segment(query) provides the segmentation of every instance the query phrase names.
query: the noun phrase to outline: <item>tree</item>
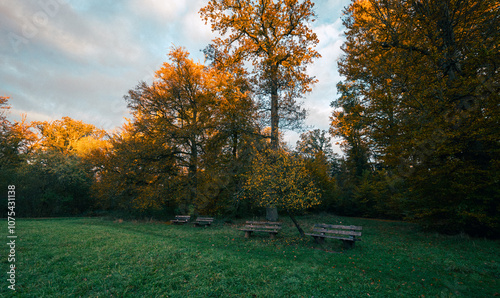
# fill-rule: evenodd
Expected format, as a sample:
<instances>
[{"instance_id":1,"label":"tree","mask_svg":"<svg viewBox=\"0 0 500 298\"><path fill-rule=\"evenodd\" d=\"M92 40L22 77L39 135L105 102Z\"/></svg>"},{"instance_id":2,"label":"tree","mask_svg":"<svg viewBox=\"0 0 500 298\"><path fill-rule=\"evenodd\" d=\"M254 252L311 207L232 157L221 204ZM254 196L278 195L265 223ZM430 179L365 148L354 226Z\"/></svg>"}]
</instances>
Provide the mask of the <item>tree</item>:
<instances>
[{"instance_id":1,"label":"tree","mask_svg":"<svg viewBox=\"0 0 500 298\"><path fill-rule=\"evenodd\" d=\"M500 24L498 1L489 0L473 1L430 1L426 0L398 1L361 0L355 1L345 10L346 41L343 47L345 54L339 61L339 70L356 93L366 121L365 128L375 158L389 170L390 176L396 175L408 181L410 202L407 207L411 218L419 220L423 224L449 232L489 233L500 228L498 209L498 188L499 178L498 147L499 131L493 128L498 126L499 118L498 98L499 90L500 33L496 29Z\"/></svg>"},{"instance_id":2,"label":"tree","mask_svg":"<svg viewBox=\"0 0 500 298\"><path fill-rule=\"evenodd\" d=\"M38 122L33 123L40 133L40 138L37 145L41 150L48 151L55 151L65 155L71 154L75 154L81 157L89 154L92 149L101 147L107 135L105 131L97 128L91 124L87 124L81 121L72 119L69 117L63 117L61 120Z\"/></svg>"},{"instance_id":3,"label":"tree","mask_svg":"<svg viewBox=\"0 0 500 298\"><path fill-rule=\"evenodd\" d=\"M90 189L93 181L93 176L77 155L65 155L55 151L46 151L39 150L32 152L29 156L29 162L22 163L16 170L16 183L22 186L18 189L19 213L27 217L58 216L80 215L93 209L94 203L91 197Z\"/></svg>"},{"instance_id":4,"label":"tree","mask_svg":"<svg viewBox=\"0 0 500 298\"><path fill-rule=\"evenodd\" d=\"M96 166L94 168L96 179L92 188L98 199L97 204L105 210L122 211L144 215L157 210L162 210L166 207L173 209L177 195L183 195L178 191L179 179L179 169L176 162L172 147L158 140L164 135L156 135L154 131L150 134L146 134L138 128L136 123L129 123L123 126L121 131L112 137L108 147L98 151L94 151L93 162Z\"/></svg>"},{"instance_id":5,"label":"tree","mask_svg":"<svg viewBox=\"0 0 500 298\"><path fill-rule=\"evenodd\" d=\"M245 175L246 179L244 187L246 193L245 197L254 200L254 203L261 207L270 206L274 206L282 210L286 211L296 226L300 234L304 237L304 232L293 215L294 212L303 211L316 205L320 204L320 192L313 182L303 159L294 156L281 149L277 151L267 149L262 153L256 155L253 161L251 170Z\"/></svg>"},{"instance_id":6,"label":"tree","mask_svg":"<svg viewBox=\"0 0 500 298\"><path fill-rule=\"evenodd\" d=\"M208 141L203 159L204 163L203 180L203 208L199 210L205 214L229 213L233 215L242 209L238 194L242 191L243 175L249 169L251 160L255 150L255 146L264 141L257 121L256 106L253 101L251 87L244 70L241 66L235 64L227 65L212 62L211 66L217 75L214 86L216 93L216 103L214 112L214 129L210 130L211 137Z\"/></svg>"},{"instance_id":7,"label":"tree","mask_svg":"<svg viewBox=\"0 0 500 298\"><path fill-rule=\"evenodd\" d=\"M6 118L6 114L10 107L8 104L8 97L0 96L0 134L1 150L0 157L2 168L4 167L3 165L7 164L9 160L7 151L8 146L7 145L8 141L9 127L9 122Z\"/></svg>"},{"instance_id":8,"label":"tree","mask_svg":"<svg viewBox=\"0 0 500 298\"><path fill-rule=\"evenodd\" d=\"M33 144L37 141L37 137L32 130L32 125L26 123L26 117L23 115L21 122L16 121L13 123L7 119L7 114L10 108L8 101L9 97L4 97L0 96L0 165L0 169L5 170L6 167L15 168L22 160L23 154L28 153L32 148Z\"/></svg>"},{"instance_id":9,"label":"tree","mask_svg":"<svg viewBox=\"0 0 500 298\"><path fill-rule=\"evenodd\" d=\"M10 98L5 96L0 96L0 120L3 124L6 120L6 114L10 107L8 104L8 100Z\"/></svg>"},{"instance_id":10,"label":"tree","mask_svg":"<svg viewBox=\"0 0 500 298\"><path fill-rule=\"evenodd\" d=\"M25 162L28 155L32 150L34 144L37 140L37 136L32 130L32 125L26 123L25 115L20 122L16 121L13 123L7 119L7 114L10 108L8 104L8 97L4 97L0 96L0 187L6 189L8 185L14 185L17 181L17 169ZM7 203L2 201L3 206L7 206Z\"/></svg>"},{"instance_id":11,"label":"tree","mask_svg":"<svg viewBox=\"0 0 500 298\"><path fill-rule=\"evenodd\" d=\"M243 145L248 141L247 136L256 132L254 120L254 106L248 93L248 83L236 68L224 70L215 66L206 66L189 59L189 53L181 48L173 48L169 54L171 63L164 63L163 67L157 71L157 78L150 86L143 82L135 90L131 90L126 98L134 114L133 129L151 142L167 148L169 153L164 157L168 159L172 156L179 171L178 176L186 191L180 192L179 202L185 213L190 206L195 206L195 212L201 212L219 192L220 188L225 187L237 174L237 167L244 151ZM231 178L220 179L207 175L207 171L221 174L226 166L233 174ZM209 191L199 191L209 189L205 184L216 181L215 187ZM227 165L233 163L232 167Z\"/></svg>"},{"instance_id":12,"label":"tree","mask_svg":"<svg viewBox=\"0 0 500 298\"><path fill-rule=\"evenodd\" d=\"M63 119L50 122L37 122L27 125L23 122L12 125L10 132L11 148L15 149L20 159L15 168L15 182L24 187L19 189L20 213L24 216L51 216L78 215L91 210L94 206L90 191L93 179L93 166L89 161L90 152L100 147L105 140L105 132L91 125L65 117ZM35 128L35 133L30 129Z\"/></svg>"},{"instance_id":13,"label":"tree","mask_svg":"<svg viewBox=\"0 0 500 298\"><path fill-rule=\"evenodd\" d=\"M315 129L301 134L296 146L296 151L304 160L306 168L315 184L320 191L322 200L322 204L320 208L326 208L331 210L337 199L338 195L337 181L335 175L338 165L337 157L332 148L331 138L325 130Z\"/></svg>"},{"instance_id":14,"label":"tree","mask_svg":"<svg viewBox=\"0 0 500 298\"><path fill-rule=\"evenodd\" d=\"M289 0L261 0L257 1L247 0L240 1L228 0L212 0L199 11L206 23L211 22L212 31L217 31L224 37L214 39L212 47L216 56L221 57L226 60L226 64L239 64L243 61L250 61L253 66L253 83L262 99L261 105L264 109L264 116L270 115L271 139L271 147L276 151L279 146L279 137L280 119L293 125L300 123L307 114L295 100L311 90L311 85L317 80L308 76L305 71L308 65L321 56L313 49L319 41L316 35L307 24L314 21L313 3L308 0L303 1ZM268 209L268 218L276 218L275 210Z\"/></svg>"},{"instance_id":15,"label":"tree","mask_svg":"<svg viewBox=\"0 0 500 298\"><path fill-rule=\"evenodd\" d=\"M331 137L327 136L328 132L323 130L315 129L304 133L300 135L300 139L296 142L296 151L308 158L313 158L320 153L322 153L329 158L333 158L334 155L331 142Z\"/></svg>"},{"instance_id":16,"label":"tree","mask_svg":"<svg viewBox=\"0 0 500 298\"><path fill-rule=\"evenodd\" d=\"M366 116L365 108L360 101L360 97L355 86L339 82L336 87L341 95L337 100L332 102L331 106L337 109L332 112L330 132L333 136L340 137L345 140L340 144L346 154L347 169L352 181L362 176L364 171L369 170L369 144L368 123Z\"/></svg>"},{"instance_id":17,"label":"tree","mask_svg":"<svg viewBox=\"0 0 500 298\"><path fill-rule=\"evenodd\" d=\"M251 61L253 65L253 75L261 93L270 96L271 142L273 148L277 149L279 145L278 134L280 119L286 108L294 114L302 111L297 106L294 99L309 91L315 79L308 76L305 72L307 66L320 56L313 48L318 42L317 35L308 27L309 23L314 21L313 3L309 0L303 1L281 0L277 1L265 0L254 1L250 0L237 1L229 0L211 0L200 12L206 23L210 22L213 31L218 31L223 37L214 40L213 48L232 63L239 63L243 60Z\"/></svg>"},{"instance_id":18,"label":"tree","mask_svg":"<svg viewBox=\"0 0 500 298\"><path fill-rule=\"evenodd\" d=\"M162 68L155 73L157 78L150 87L145 83L140 84L135 90L131 90L127 99L136 119L135 124L145 135L159 134L163 140L168 140L167 146L171 146L180 166L186 169L189 195L185 200L186 207L197 198L198 175L200 156L203 151L209 128L213 125L214 117L212 110L214 109L215 99L213 92L209 87L211 77L208 70L202 65L188 58L189 53L181 48L174 48L169 54L172 63L164 63Z\"/></svg>"}]
</instances>

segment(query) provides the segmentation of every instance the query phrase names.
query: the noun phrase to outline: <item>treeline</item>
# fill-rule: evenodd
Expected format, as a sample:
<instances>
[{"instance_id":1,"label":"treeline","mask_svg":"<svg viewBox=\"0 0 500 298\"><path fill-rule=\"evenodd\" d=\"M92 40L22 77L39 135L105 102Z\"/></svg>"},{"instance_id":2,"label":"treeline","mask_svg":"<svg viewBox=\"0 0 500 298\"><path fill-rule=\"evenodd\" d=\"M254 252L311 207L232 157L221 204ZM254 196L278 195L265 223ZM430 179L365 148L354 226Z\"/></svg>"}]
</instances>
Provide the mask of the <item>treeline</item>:
<instances>
[{"instance_id":1,"label":"treeline","mask_svg":"<svg viewBox=\"0 0 500 298\"><path fill-rule=\"evenodd\" d=\"M295 152L291 150L281 141L281 150L271 150L268 128L261 129L251 116L257 109L247 98L223 98L207 107L202 104L206 96L199 93L191 104L176 102L183 109L177 112L178 122L164 116L159 118L156 112L148 113L154 117L146 117L145 113L134 110L134 118L117 133L109 134L93 126L67 117L51 122L11 122L2 116L1 187L7 189L8 185L16 185L16 212L19 217L35 217L116 214L123 216L167 218L175 214L207 214L225 217L248 216L262 212L262 208L271 205L292 213L300 212L320 204L326 199L333 199L335 184L331 169L333 158L330 139L324 131L316 130L303 134ZM145 100L154 87L141 84L127 96L128 101ZM197 113L207 114L197 126L192 117ZM235 83L226 77L220 83L232 89ZM2 100L2 111L9 107L5 96ZM235 113L243 113L230 121L226 119ZM162 100L150 106L170 103ZM183 53L179 48L170 54ZM162 99L153 95L149 100ZM177 125L165 125L166 120ZM185 60L193 66L201 65Z\"/></svg>"},{"instance_id":2,"label":"treeline","mask_svg":"<svg viewBox=\"0 0 500 298\"><path fill-rule=\"evenodd\" d=\"M92 156L106 147L105 132L91 125L65 117L63 119L51 122L33 122L29 124L24 121L12 123L6 119L5 113L9 108L6 97L0 97L1 124L0 133L1 138L0 151L0 188L5 189L10 185L16 185L16 204L15 209L17 217L35 217L80 215L94 209L95 203L94 198L91 194L91 188L95 180L93 173L94 162ZM7 206L6 198L2 197L3 209Z\"/></svg>"},{"instance_id":3,"label":"treeline","mask_svg":"<svg viewBox=\"0 0 500 298\"><path fill-rule=\"evenodd\" d=\"M500 78L500 33L497 29L500 24L500 3L492 0L470 1L370 1L354 1L345 11L346 41L343 46L344 55L339 62L339 70L345 79L337 85L340 97L333 102L332 133L343 138L349 176L345 195L360 205L366 214L387 210L388 214L400 215L443 232L500 235L500 132L499 128Z\"/></svg>"},{"instance_id":4,"label":"treeline","mask_svg":"<svg viewBox=\"0 0 500 298\"><path fill-rule=\"evenodd\" d=\"M230 217L262 214L264 207L274 207L290 215L308 211L327 211L342 215L410 220L440 232L490 236L500 236L499 70L499 5L494 1L354 1L345 11L346 40L338 67L345 80L337 84L339 96L333 101L330 132L313 129L303 133L292 151L280 138L282 129L302 128L306 113L298 101L316 80L306 74L306 67L320 55L313 49L319 40L307 25L315 18L311 1L281 1L258 5L251 1L240 1L237 6L213 0L199 13L222 35L204 50L209 65L194 62L184 48L173 48L152 83L139 83L125 98L133 116L117 133L110 134L95 127L66 117L52 122L9 122L6 118L7 98L2 98L1 163L1 187L16 183L18 194L18 210L21 216L55 216L119 212L134 216L163 217L183 213ZM344 153L343 157L333 154L331 137L339 137Z\"/></svg>"}]
</instances>

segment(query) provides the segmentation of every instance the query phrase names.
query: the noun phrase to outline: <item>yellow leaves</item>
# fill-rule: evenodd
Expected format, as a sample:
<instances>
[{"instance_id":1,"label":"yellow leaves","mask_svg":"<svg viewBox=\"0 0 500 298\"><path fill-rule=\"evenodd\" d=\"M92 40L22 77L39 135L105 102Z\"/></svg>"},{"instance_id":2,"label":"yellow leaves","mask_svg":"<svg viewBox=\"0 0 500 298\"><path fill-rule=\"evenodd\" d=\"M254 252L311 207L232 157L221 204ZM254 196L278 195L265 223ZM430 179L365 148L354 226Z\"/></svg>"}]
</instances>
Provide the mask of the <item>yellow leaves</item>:
<instances>
[{"instance_id":1,"label":"yellow leaves","mask_svg":"<svg viewBox=\"0 0 500 298\"><path fill-rule=\"evenodd\" d=\"M273 64L277 66L283 66L286 72L292 73L305 71L301 67L306 64L311 63L312 59L321 57L314 49L318 41L317 37L307 25L315 16L312 9L314 5L310 0L300 1L258 1L244 0L235 2L231 1L212 1L199 12L206 23L211 22L213 31L218 31L224 38L217 38L213 40L215 48L234 57L244 57L253 62L256 73L261 66ZM302 84L309 85L309 80L301 80L299 76L291 75Z\"/></svg>"},{"instance_id":2,"label":"yellow leaves","mask_svg":"<svg viewBox=\"0 0 500 298\"><path fill-rule=\"evenodd\" d=\"M268 150L257 155L252 164L252 171L246 175L246 182L244 187L258 206L267 206L272 205L290 210L303 210L319 204L320 195L319 191L312 182L304 161L297 157L292 156L288 153L283 151L274 151Z\"/></svg>"},{"instance_id":3,"label":"yellow leaves","mask_svg":"<svg viewBox=\"0 0 500 298\"><path fill-rule=\"evenodd\" d=\"M75 154L83 158L87 158L91 156L92 153L96 150L107 150L111 148L111 143L107 140L96 138L92 136L88 136L80 139L76 141L73 147Z\"/></svg>"},{"instance_id":4,"label":"yellow leaves","mask_svg":"<svg viewBox=\"0 0 500 298\"><path fill-rule=\"evenodd\" d=\"M7 111L11 108L8 104L8 101L9 97L5 96L0 96L0 120L4 121L3 120L5 116L6 111Z\"/></svg>"},{"instance_id":5,"label":"yellow leaves","mask_svg":"<svg viewBox=\"0 0 500 298\"><path fill-rule=\"evenodd\" d=\"M52 122L33 122L33 125L38 128L40 135L40 139L37 145L44 150L55 150L64 154L71 154L84 155L90 151L92 147L96 148L103 144L98 142L103 139L106 135L105 131L98 129L93 125L84 123L83 121L74 120L69 117L64 117L60 120L56 120ZM90 144L94 142L94 146ZM77 143L82 142L81 145Z\"/></svg>"}]
</instances>

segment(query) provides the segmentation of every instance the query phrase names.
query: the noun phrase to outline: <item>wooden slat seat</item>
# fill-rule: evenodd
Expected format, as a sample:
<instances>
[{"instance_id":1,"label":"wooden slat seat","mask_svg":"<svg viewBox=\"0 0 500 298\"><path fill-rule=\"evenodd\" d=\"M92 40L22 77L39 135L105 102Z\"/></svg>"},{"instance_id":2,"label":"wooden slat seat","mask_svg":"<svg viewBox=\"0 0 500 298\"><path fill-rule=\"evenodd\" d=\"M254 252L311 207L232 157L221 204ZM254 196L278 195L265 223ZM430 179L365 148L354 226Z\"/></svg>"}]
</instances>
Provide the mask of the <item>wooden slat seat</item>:
<instances>
[{"instance_id":1,"label":"wooden slat seat","mask_svg":"<svg viewBox=\"0 0 500 298\"><path fill-rule=\"evenodd\" d=\"M194 222L194 227L202 226L206 227L209 226L213 223L214 219L213 217L201 217L199 216Z\"/></svg>"},{"instance_id":2,"label":"wooden slat seat","mask_svg":"<svg viewBox=\"0 0 500 298\"><path fill-rule=\"evenodd\" d=\"M176 224L185 224L189 222L190 218L190 216L189 215L183 216L185 215L176 215L174 220L171 220L171 223Z\"/></svg>"},{"instance_id":3,"label":"wooden slat seat","mask_svg":"<svg viewBox=\"0 0 500 298\"><path fill-rule=\"evenodd\" d=\"M307 233L305 234L313 237L317 243L323 243L325 238L339 239L342 240L345 248L349 249L354 247L356 241L360 241L362 240L356 237L361 237L362 233L362 227L350 225L351 226L340 225L320 224L316 224L313 229L312 233Z\"/></svg>"},{"instance_id":4,"label":"wooden slat seat","mask_svg":"<svg viewBox=\"0 0 500 298\"><path fill-rule=\"evenodd\" d=\"M245 226L239 230L246 232L245 233L245 238L250 238L253 231L254 232L262 232L269 233L271 239L275 239L276 235L279 231L281 228L281 223L279 222L253 221L247 221Z\"/></svg>"}]
</instances>

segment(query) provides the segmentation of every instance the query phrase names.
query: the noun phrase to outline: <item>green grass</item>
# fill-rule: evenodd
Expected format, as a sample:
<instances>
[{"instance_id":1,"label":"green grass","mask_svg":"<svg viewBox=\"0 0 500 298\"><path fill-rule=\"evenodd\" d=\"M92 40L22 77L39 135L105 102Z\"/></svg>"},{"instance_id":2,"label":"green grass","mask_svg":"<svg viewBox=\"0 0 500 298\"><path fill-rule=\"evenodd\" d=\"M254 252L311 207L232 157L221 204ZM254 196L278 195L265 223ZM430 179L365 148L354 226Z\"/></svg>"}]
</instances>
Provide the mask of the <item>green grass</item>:
<instances>
[{"instance_id":1,"label":"green grass","mask_svg":"<svg viewBox=\"0 0 500 298\"><path fill-rule=\"evenodd\" d=\"M452 237L420 232L413 224L321 215L298 217L304 229L309 232L315 222L363 225L363 240L352 250L343 250L341 241L332 239L321 245L316 244L309 238L301 239L289 218L282 218L285 227L276 240L270 240L267 234L257 234L248 240L237 228L243 221L232 224L216 223L210 228L195 228L191 226L176 226L159 223L121 222L86 218L68 219L18 220L16 224L17 239L16 256L16 296L21 297L204 297L365 297L418 297L424 295L428 297L488 297L500 293L500 242L459 236ZM0 280L0 296L11 295L5 274ZM1 257L2 271L7 272L7 246L3 245ZM7 236L7 224L4 220L2 232Z\"/></svg>"}]
</instances>

